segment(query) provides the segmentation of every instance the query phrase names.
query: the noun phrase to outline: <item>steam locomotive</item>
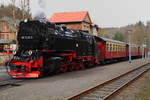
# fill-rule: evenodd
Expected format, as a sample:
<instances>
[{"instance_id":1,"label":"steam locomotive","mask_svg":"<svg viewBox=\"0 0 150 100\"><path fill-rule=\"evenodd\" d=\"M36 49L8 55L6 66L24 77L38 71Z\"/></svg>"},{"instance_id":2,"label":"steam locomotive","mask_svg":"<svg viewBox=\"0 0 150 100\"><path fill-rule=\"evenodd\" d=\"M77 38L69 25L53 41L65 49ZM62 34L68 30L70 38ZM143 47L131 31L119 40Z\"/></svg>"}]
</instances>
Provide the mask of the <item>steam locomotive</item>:
<instances>
[{"instance_id":1,"label":"steam locomotive","mask_svg":"<svg viewBox=\"0 0 150 100\"><path fill-rule=\"evenodd\" d=\"M37 20L33 20L31 21L24 21L20 22L19 28L17 36L18 44L18 49L16 53L13 57L8 63L7 61L7 68L10 75L14 78L36 78L41 77L48 74L58 73L62 72L71 71L82 69L93 66L96 64L107 61L107 60L118 59L127 58L129 55L129 44L122 42L104 38L91 35L89 33L81 31L69 29L63 26L58 26L52 23L48 22L41 22ZM133 57L141 57L142 55L141 46L140 46L135 45L134 48L138 48L134 52ZM145 47L144 51L146 55L147 50Z\"/></svg>"}]
</instances>

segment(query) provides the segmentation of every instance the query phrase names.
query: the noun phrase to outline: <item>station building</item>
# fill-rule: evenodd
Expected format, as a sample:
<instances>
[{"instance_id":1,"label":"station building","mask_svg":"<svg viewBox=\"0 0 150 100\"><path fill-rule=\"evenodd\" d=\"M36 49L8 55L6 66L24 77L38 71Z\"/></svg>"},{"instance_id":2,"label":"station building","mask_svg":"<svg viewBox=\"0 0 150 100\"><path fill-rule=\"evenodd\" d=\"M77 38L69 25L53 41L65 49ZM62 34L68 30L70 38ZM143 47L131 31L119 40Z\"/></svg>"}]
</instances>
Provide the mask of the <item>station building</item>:
<instances>
[{"instance_id":1,"label":"station building","mask_svg":"<svg viewBox=\"0 0 150 100\"><path fill-rule=\"evenodd\" d=\"M0 50L7 49L14 49L14 45L16 44L16 32L14 30L13 24L10 23L12 22L6 19L8 18L4 19L6 18L2 19L0 19Z\"/></svg>"},{"instance_id":2,"label":"station building","mask_svg":"<svg viewBox=\"0 0 150 100\"><path fill-rule=\"evenodd\" d=\"M98 25L97 25L93 23L89 14L88 11L81 11L77 12L68 12L54 13L50 19L49 18L49 22L55 23L56 25L60 25L65 26L71 29L80 30L88 32L93 34L97 36L98 34L99 29Z\"/></svg>"}]
</instances>

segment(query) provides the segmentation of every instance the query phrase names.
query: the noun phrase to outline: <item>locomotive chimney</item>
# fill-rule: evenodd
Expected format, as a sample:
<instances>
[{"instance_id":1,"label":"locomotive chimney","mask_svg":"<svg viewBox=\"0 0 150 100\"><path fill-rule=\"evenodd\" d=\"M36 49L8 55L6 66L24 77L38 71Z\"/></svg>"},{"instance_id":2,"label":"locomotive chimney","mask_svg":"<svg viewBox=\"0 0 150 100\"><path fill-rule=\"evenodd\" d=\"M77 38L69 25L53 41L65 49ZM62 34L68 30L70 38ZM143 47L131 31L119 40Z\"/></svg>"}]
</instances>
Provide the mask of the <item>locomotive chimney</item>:
<instances>
[{"instance_id":1,"label":"locomotive chimney","mask_svg":"<svg viewBox=\"0 0 150 100\"><path fill-rule=\"evenodd\" d=\"M47 21L45 12L46 2L45 0L38 0L38 4L39 8L36 13L34 17L35 20L40 20L38 21L42 22L46 23Z\"/></svg>"}]
</instances>

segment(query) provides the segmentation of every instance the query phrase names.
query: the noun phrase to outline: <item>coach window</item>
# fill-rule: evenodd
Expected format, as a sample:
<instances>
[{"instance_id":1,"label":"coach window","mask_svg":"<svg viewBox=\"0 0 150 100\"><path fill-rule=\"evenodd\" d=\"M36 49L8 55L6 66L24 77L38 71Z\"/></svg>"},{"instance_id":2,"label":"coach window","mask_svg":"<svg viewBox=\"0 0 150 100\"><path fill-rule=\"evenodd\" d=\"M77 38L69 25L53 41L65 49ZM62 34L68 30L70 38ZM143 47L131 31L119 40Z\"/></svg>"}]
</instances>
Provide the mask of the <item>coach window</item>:
<instances>
[{"instance_id":1,"label":"coach window","mask_svg":"<svg viewBox=\"0 0 150 100\"><path fill-rule=\"evenodd\" d=\"M116 51L118 52L118 44L116 48L117 50Z\"/></svg>"},{"instance_id":2,"label":"coach window","mask_svg":"<svg viewBox=\"0 0 150 100\"><path fill-rule=\"evenodd\" d=\"M110 51L112 51L112 44L110 44Z\"/></svg>"},{"instance_id":3,"label":"coach window","mask_svg":"<svg viewBox=\"0 0 150 100\"><path fill-rule=\"evenodd\" d=\"M112 51L112 44L110 44L110 51Z\"/></svg>"},{"instance_id":4,"label":"coach window","mask_svg":"<svg viewBox=\"0 0 150 100\"><path fill-rule=\"evenodd\" d=\"M106 49L108 52L108 43L106 43Z\"/></svg>"},{"instance_id":5,"label":"coach window","mask_svg":"<svg viewBox=\"0 0 150 100\"><path fill-rule=\"evenodd\" d=\"M115 44L113 44L113 51L115 51Z\"/></svg>"},{"instance_id":6,"label":"coach window","mask_svg":"<svg viewBox=\"0 0 150 100\"><path fill-rule=\"evenodd\" d=\"M115 51L115 44L113 44L113 51Z\"/></svg>"},{"instance_id":7,"label":"coach window","mask_svg":"<svg viewBox=\"0 0 150 100\"><path fill-rule=\"evenodd\" d=\"M107 42L107 51L109 51L109 44Z\"/></svg>"},{"instance_id":8,"label":"coach window","mask_svg":"<svg viewBox=\"0 0 150 100\"><path fill-rule=\"evenodd\" d=\"M107 42L107 49L109 52L109 44Z\"/></svg>"},{"instance_id":9,"label":"coach window","mask_svg":"<svg viewBox=\"0 0 150 100\"><path fill-rule=\"evenodd\" d=\"M114 44L114 51L116 51L116 44Z\"/></svg>"},{"instance_id":10,"label":"coach window","mask_svg":"<svg viewBox=\"0 0 150 100\"><path fill-rule=\"evenodd\" d=\"M121 50L121 44L120 46L120 52Z\"/></svg>"},{"instance_id":11,"label":"coach window","mask_svg":"<svg viewBox=\"0 0 150 100\"><path fill-rule=\"evenodd\" d=\"M114 51L114 44L112 44L112 51Z\"/></svg>"},{"instance_id":12,"label":"coach window","mask_svg":"<svg viewBox=\"0 0 150 100\"><path fill-rule=\"evenodd\" d=\"M124 46L124 51L126 51L126 47L125 49L126 46Z\"/></svg>"},{"instance_id":13,"label":"coach window","mask_svg":"<svg viewBox=\"0 0 150 100\"><path fill-rule=\"evenodd\" d=\"M122 51L122 46L120 46L120 51Z\"/></svg>"},{"instance_id":14,"label":"coach window","mask_svg":"<svg viewBox=\"0 0 150 100\"><path fill-rule=\"evenodd\" d=\"M111 46L112 48L111 49L112 52L114 48L113 47L114 47L112 43Z\"/></svg>"},{"instance_id":15,"label":"coach window","mask_svg":"<svg viewBox=\"0 0 150 100\"><path fill-rule=\"evenodd\" d=\"M114 44L112 44L112 51L114 51Z\"/></svg>"},{"instance_id":16,"label":"coach window","mask_svg":"<svg viewBox=\"0 0 150 100\"><path fill-rule=\"evenodd\" d=\"M115 51L115 49L116 45L114 43L113 48L114 48L113 51Z\"/></svg>"},{"instance_id":17,"label":"coach window","mask_svg":"<svg viewBox=\"0 0 150 100\"><path fill-rule=\"evenodd\" d=\"M111 44L111 51L113 51L113 44Z\"/></svg>"},{"instance_id":18,"label":"coach window","mask_svg":"<svg viewBox=\"0 0 150 100\"><path fill-rule=\"evenodd\" d=\"M109 51L111 51L111 44L109 44Z\"/></svg>"},{"instance_id":19,"label":"coach window","mask_svg":"<svg viewBox=\"0 0 150 100\"><path fill-rule=\"evenodd\" d=\"M119 50L119 45L117 45L117 53Z\"/></svg>"},{"instance_id":20,"label":"coach window","mask_svg":"<svg viewBox=\"0 0 150 100\"><path fill-rule=\"evenodd\" d=\"M114 46L114 51L116 51L116 43Z\"/></svg>"},{"instance_id":21,"label":"coach window","mask_svg":"<svg viewBox=\"0 0 150 100\"><path fill-rule=\"evenodd\" d=\"M115 51L115 44L113 44L113 51Z\"/></svg>"},{"instance_id":22,"label":"coach window","mask_svg":"<svg viewBox=\"0 0 150 100\"><path fill-rule=\"evenodd\" d=\"M116 50L118 53L118 45L116 45Z\"/></svg>"},{"instance_id":23,"label":"coach window","mask_svg":"<svg viewBox=\"0 0 150 100\"><path fill-rule=\"evenodd\" d=\"M118 45L116 43L116 51L119 51L117 49Z\"/></svg>"},{"instance_id":24,"label":"coach window","mask_svg":"<svg viewBox=\"0 0 150 100\"><path fill-rule=\"evenodd\" d=\"M111 49L111 44L109 44L109 52Z\"/></svg>"}]
</instances>

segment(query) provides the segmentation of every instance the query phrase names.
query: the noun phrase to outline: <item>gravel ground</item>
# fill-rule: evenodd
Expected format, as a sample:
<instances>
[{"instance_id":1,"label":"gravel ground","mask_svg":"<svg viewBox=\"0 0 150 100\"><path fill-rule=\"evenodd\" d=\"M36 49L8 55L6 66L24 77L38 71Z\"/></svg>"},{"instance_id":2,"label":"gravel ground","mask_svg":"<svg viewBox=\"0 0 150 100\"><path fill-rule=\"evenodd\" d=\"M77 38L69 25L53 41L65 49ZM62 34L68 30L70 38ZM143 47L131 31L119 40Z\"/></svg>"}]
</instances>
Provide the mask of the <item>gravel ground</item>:
<instances>
[{"instance_id":1,"label":"gravel ground","mask_svg":"<svg viewBox=\"0 0 150 100\"><path fill-rule=\"evenodd\" d=\"M136 68L146 63L150 62L150 59L140 59L132 61L132 63L126 62L128 61L114 64L97 67L80 71L73 72L61 74L53 76L40 79L37 79L33 81L29 81L29 82L22 85L22 86L11 88L4 90L0 91L0 100L65 100L70 97L74 95L78 94L78 93L97 85L98 84L100 84L124 73L128 72L128 71Z\"/></svg>"},{"instance_id":2,"label":"gravel ground","mask_svg":"<svg viewBox=\"0 0 150 100\"><path fill-rule=\"evenodd\" d=\"M143 92L144 89L149 87L150 85L150 84L147 84L147 81L150 81L150 71L149 71L143 75L141 75L143 76L139 78L131 84L124 89L118 94L116 94L118 95L109 100L150 100L150 98L148 99L144 99L143 96L145 96Z\"/></svg>"},{"instance_id":3,"label":"gravel ground","mask_svg":"<svg viewBox=\"0 0 150 100\"><path fill-rule=\"evenodd\" d=\"M10 77L7 72L5 66L0 66L0 81L6 80L11 78Z\"/></svg>"}]
</instances>

